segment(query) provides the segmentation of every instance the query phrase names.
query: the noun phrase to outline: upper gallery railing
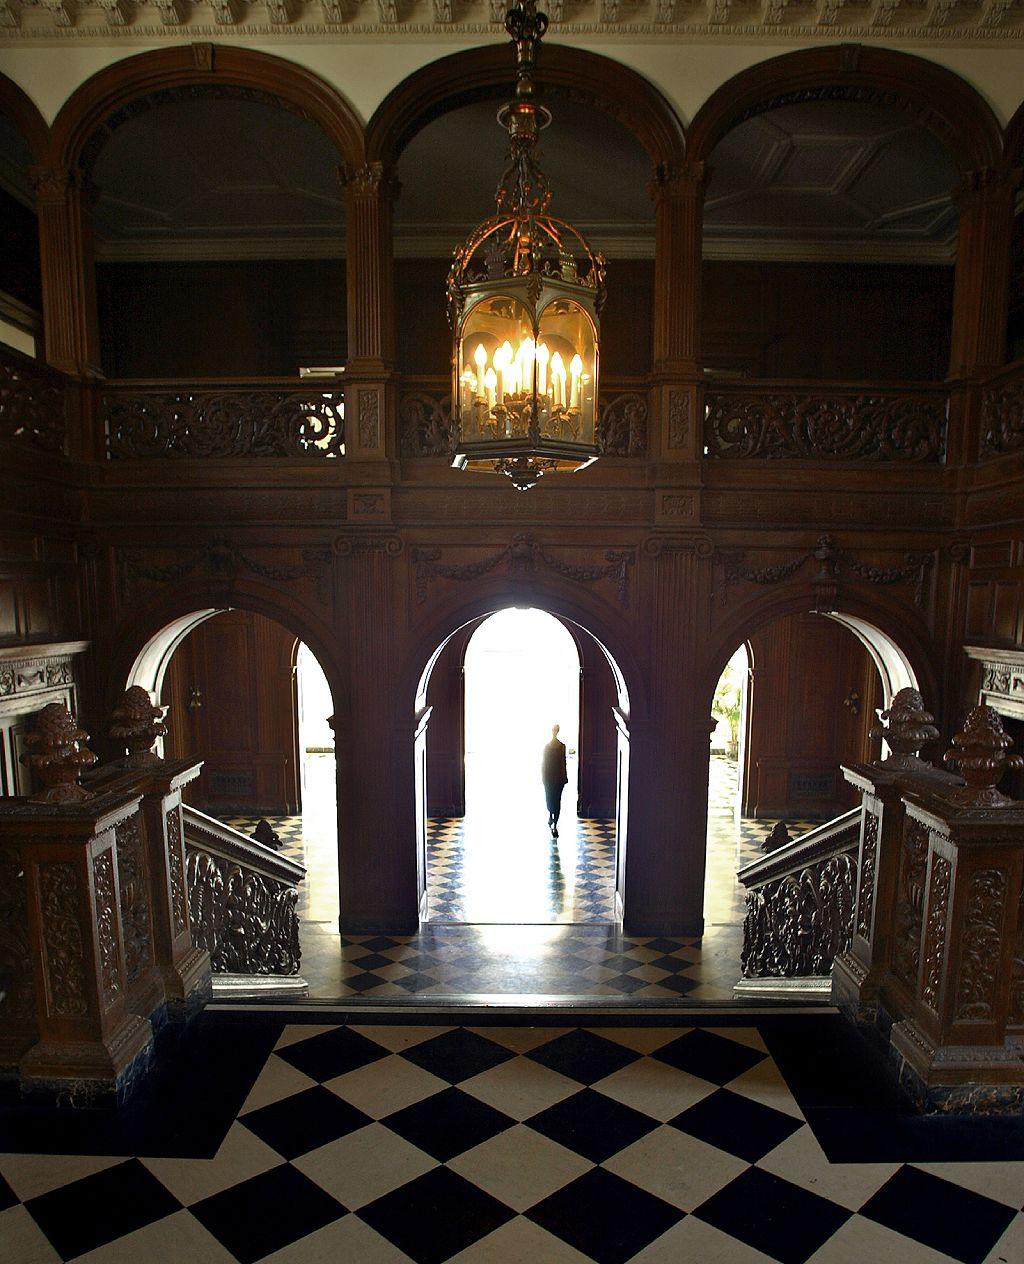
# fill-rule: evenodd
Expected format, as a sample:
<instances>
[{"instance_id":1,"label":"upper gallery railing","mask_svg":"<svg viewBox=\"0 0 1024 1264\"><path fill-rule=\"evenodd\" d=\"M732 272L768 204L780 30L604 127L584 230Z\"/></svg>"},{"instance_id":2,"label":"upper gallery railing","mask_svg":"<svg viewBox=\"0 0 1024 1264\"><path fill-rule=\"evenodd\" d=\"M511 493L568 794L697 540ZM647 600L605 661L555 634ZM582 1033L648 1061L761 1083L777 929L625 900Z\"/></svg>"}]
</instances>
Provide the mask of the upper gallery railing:
<instances>
[{"instance_id":1,"label":"upper gallery railing","mask_svg":"<svg viewBox=\"0 0 1024 1264\"><path fill-rule=\"evenodd\" d=\"M344 391L338 379L284 379L204 381L188 385L166 381L117 381L103 384L99 398L99 411L108 459L276 457L315 459L344 457Z\"/></svg>"},{"instance_id":2,"label":"upper gallery railing","mask_svg":"<svg viewBox=\"0 0 1024 1264\"><path fill-rule=\"evenodd\" d=\"M803 459L822 461L937 463L944 460L949 391L941 384L909 384L876 388L866 384L746 381L722 385L710 381L705 394L705 455L712 459Z\"/></svg>"},{"instance_id":3,"label":"upper gallery railing","mask_svg":"<svg viewBox=\"0 0 1024 1264\"><path fill-rule=\"evenodd\" d=\"M21 444L50 453L65 453L67 438L70 383L66 377L36 360L4 346L0 350L0 440Z\"/></svg>"},{"instance_id":4,"label":"upper gallery railing","mask_svg":"<svg viewBox=\"0 0 1024 1264\"><path fill-rule=\"evenodd\" d=\"M980 415L980 455L984 458L999 456L1024 449L1024 361L1018 361L989 378L982 387Z\"/></svg>"}]
</instances>

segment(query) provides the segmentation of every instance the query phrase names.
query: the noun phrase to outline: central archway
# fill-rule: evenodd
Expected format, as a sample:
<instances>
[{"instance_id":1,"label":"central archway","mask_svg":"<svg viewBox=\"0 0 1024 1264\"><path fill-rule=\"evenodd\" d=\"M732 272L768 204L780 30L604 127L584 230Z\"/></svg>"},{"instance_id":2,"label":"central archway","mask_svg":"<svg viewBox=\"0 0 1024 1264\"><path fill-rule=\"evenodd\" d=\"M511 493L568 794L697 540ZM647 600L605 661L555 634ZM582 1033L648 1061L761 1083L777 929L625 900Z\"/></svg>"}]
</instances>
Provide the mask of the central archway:
<instances>
[{"instance_id":1,"label":"central archway","mask_svg":"<svg viewBox=\"0 0 1024 1264\"><path fill-rule=\"evenodd\" d=\"M608 649L589 629L537 602L503 601L462 622L439 641L423 671L416 690L415 763L418 892L420 921L534 923L577 922L618 923L623 916L629 769L629 697L623 673ZM488 764L485 749L472 749L495 737L494 712L505 704L504 690L536 685L545 696L520 708L511 732L509 710L504 711L505 732L498 740L517 745L515 757L472 770L460 809L465 818L431 819L428 783L428 731L437 704L430 700L430 680L447 646L458 649L454 701L465 717L465 729L460 731L457 780L465 784L463 768L475 762ZM606 725L614 752L614 820L576 819L578 804L575 766L587 651L607 665L613 700L596 722ZM474 655L467 653L475 637L497 634L496 649L513 623L520 634L527 624L546 627L553 639L544 652L563 659L561 674L549 663L547 686L540 682L536 667L519 682L492 679L486 698L469 699ZM539 772L542 729L565 720L570 783L565 799L562 837L545 829ZM554 720L547 713L553 704L560 717Z\"/></svg>"}]
</instances>

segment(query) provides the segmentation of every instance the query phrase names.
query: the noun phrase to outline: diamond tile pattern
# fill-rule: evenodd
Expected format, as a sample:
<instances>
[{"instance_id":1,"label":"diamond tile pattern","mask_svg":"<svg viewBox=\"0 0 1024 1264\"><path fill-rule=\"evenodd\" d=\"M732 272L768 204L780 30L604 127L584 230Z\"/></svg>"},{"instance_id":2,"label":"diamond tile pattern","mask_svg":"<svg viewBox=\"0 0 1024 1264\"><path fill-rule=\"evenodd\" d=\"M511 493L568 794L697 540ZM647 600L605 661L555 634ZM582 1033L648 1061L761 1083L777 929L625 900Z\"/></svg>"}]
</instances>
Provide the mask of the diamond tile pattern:
<instances>
[{"instance_id":1,"label":"diamond tile pattern","mask_svg":"<svg viewBox=\"0 0 1024 1264\"><path fill-rule=\"evenodd\" d=\"M276 1068L272 1101L253 1093L210 1158L175 1158L166 1138L154 1138L151 1153L118 1159L3 1153L3 1120L0 1116L0 1257L8 1264L87 1258L89 1264L116 1264L147 1258L203 1264L313 1264L334 1258L361 1264L493 1264L531 1259L541 1264L676 1264L685 1260L825 1264L884 1257L909 1264L1017 1264L1024 1239L1022 1162L900 1162L829 1163L768 1048L785 1064L777 1020L688 1019L685 1027L649 1019L590 1027L510 1026L404 1026L366 1014L355 1027L296 1024L285 1028L256 1083ZM754 1075L772 1088L761 1102L748 1095Z\"/></svg>"}]
</instances>

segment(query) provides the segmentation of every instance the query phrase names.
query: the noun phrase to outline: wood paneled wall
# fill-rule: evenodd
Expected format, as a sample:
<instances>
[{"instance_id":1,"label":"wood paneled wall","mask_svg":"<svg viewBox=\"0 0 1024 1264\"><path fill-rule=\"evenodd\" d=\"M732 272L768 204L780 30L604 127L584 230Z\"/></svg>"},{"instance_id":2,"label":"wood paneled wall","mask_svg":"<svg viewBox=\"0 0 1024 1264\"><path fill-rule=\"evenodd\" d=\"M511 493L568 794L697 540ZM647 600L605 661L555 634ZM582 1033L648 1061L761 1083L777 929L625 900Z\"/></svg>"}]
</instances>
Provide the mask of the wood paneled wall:
<instances>
[{"instance_id":1,"label":"wood paneled wall","mask_svg":"<svg viewBox=\"0 0 1024 1264\"><path fill-rule=\"evenodd\" d=\"M839 764L868 759L872 744L867 733L876 720L875 708L881 705L881 682L866 650L852 633L829 618L810 613L780 617L749 639L752 662L742 803L744 815L788 819L827 817L856 804L857 799L839 772Z\"/></svg>"},{"instance_id":2,"label":"wood paneled wall","mask_svg":"<svg viewBox=\"0 0 1024 1264\"><path fill-rule=\"evenodd\" d=\"M167 751L172 758L199 757L205 761L202 777L190 787L190 801L202 808L235 807L265 814L290 814L299 810L296 717L293 670L295 637L275 621L250 611L234 610L213 616L191 632L174 653L165 678L162 701L169 705Z\"/></svg>"}]
</instances>

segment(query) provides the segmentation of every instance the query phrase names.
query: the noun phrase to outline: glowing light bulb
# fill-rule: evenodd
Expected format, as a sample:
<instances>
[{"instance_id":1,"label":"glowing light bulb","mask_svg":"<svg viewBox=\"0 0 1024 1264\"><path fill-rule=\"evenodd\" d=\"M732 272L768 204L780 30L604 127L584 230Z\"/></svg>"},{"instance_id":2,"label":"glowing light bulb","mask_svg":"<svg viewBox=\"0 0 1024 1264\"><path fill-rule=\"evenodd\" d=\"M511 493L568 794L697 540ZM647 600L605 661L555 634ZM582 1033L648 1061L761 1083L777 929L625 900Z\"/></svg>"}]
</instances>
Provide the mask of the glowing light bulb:
<instances>
[{"instance_id":1,"label":"glowing light bulb","mask_svg":"<svg viewBox=\"0 0 1024 1264\"><path fill-rule=\"evenodd\" d=\"M553 403L555 407L565 407L565 390L566 374L564 362L559 352L555 351L550 363L552 381Z\"/></svg>"},{"instance_id":2,"label":"glowing light bulb","mask_svg":"<svg viewBox=\"0 0 1024 1264\"><path fill-rule=\"evenodd\" d=\"M477 388L480 394L483 394L485 383L485 368L487 360L487 354L482 344L478 344L473 357L477 366Z\"/></svg>"},{"instance_id":3,"label":"glowing light bulb","mask_svg":"<svg viewBox=\"0 0 1024 1264\"><path fill-rule=\"evenodd\" d=\"M583 367L583 363L579 354L575 354L570 363L570 401L569 406L576 409L579 405L579 390Z\"/></svg>"},{"instance_id":4,"label":"glowing light bulb","mask_svg":"<svg viewBox=\"0 0 1024 1264\"><path fill-rule=\"evenodd\" d=\"M547 368L550 355L549 349L545 343L541 342L536 347L535 353L538 370L538 393L544 396L547 392Z\"/></svg>"}]
</instances>

